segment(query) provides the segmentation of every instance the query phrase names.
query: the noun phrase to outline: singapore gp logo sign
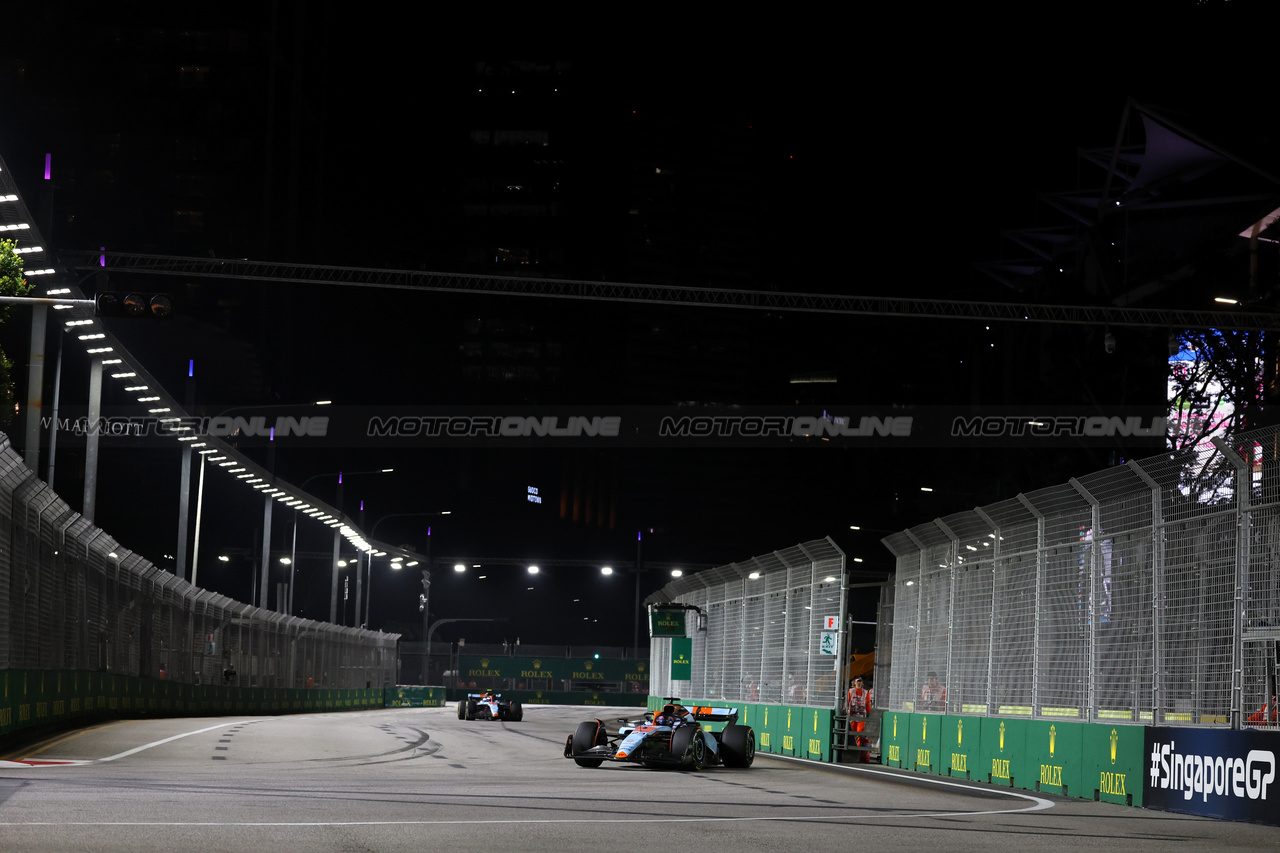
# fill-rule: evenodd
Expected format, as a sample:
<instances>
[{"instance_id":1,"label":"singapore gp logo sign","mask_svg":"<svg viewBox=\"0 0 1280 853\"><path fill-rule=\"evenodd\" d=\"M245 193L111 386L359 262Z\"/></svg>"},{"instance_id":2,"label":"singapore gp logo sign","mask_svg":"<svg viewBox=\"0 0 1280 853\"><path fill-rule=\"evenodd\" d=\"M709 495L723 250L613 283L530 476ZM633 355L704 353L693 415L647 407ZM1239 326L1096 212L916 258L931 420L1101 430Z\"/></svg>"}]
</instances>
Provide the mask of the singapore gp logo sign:
<instances>
[{"instance_id":1,"label":"singapore gp logo sign","mask_svg":"<svg viewBox=\"0 0 1280 853\"><path fill-rule=\"evenodd\" d=\"M1180 753L1175 741L1161 744L1155 744L1151 753L1150 779L1152 788L1165 789L1180 793L1185 801L1199 795L1205 803L1211 796L1245 798L1252 800L1267 800L1268 787L1274 782L1276 774L1276 760L1273 751L1250 750L1244 758Z\"/></svg>"},{"instance_id":2,"label":"singapore gp logo sign","mask_svg":"<svg viewBox=\"0 0 1280 853\"><path fill-rule=\"evenodd\" d=\"M1274 734L1247 730L1243 731L1154 728L1147 731L1145 750L1149 762L1144 806L1196 814L1280 825L1280 817L1270 800L1275 787L1277 768Z\"/></svg>"}]
</instances>

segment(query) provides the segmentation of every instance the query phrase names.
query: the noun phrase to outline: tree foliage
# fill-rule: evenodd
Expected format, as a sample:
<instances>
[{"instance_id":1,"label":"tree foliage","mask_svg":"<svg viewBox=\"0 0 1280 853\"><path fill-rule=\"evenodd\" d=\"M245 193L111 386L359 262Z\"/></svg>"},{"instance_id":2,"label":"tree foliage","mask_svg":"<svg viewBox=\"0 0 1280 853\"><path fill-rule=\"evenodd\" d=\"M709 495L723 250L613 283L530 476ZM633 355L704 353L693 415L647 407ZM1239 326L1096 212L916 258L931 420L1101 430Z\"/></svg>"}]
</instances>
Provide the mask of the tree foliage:
<instances>
[{"instance_id":1,"label":"tree foliage","mask_svg":"<svg viewBox=\"0 0 1280 853\"><path fill-rule=\"evenodd\" d=\"M1169 443L1171 449L1189 451L1202 447L1215 435L1228 440L1235 434L1258 426L1262 396L1262 369L1265 338L1260 331L1189 330L1174 336L1180 351L1171 364L1169 383ZM1182 492L1198 503L1214 503L1230 498L1233 470L1230 466L1209 464L1212 458L1204 457L1188 464L1181 479Z\"/></svg>"},{"instance_id":2,"label":"tree foliage","mask_svg":"<svg viewBox=\"0 0 1280 853\"><path fill-rule=\"evenodd\" d=\"M1173 363L1169 383L1169 404L1175 420L1170 429L1170 444L1173 449L1188 449L1198 446L1213 435L1228 435L1254 426L1261 399L1263 333L1254 331L1189 330L1176 335L1180 358Z\"/></svg>"},{"instance_id":3,"label":"tree foliage","mask_svg":"<svg viewBox=\"0 0 1280 853\"><path fill-rule=\"evenodd\" d=\"M0 240L0 295L9 296L26 296L32 288L23 275L23 260L15 251L15 243L10 240ZM15 410L15 391L12 373L13 362L0 348L0 429L9 429ZM0 308L0 323L8 320L13 310L13 305L5 305Z\"/></svg>"}]
</instances>

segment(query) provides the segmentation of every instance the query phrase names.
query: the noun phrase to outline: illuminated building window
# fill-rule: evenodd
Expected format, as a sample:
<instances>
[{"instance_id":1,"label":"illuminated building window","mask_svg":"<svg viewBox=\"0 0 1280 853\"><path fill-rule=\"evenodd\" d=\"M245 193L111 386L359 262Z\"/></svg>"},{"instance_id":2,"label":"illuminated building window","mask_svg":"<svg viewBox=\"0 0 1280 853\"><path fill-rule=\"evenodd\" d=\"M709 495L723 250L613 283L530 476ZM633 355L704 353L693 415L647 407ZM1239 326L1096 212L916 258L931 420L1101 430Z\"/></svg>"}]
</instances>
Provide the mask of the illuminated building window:
<instances>
[{"instance_id":1,"label":"illuminated building window","mask_svg":"<svg viewBox=\"0 0 1280 853\"><path fill-rule=\"evenodd\" d=\"M183 86L195 86L204 84L207 80L209 76L210 70L209 66L191 65L188 65L179 67L179 83Z\"/></svg>"},{"instance_id":2,"label":"illuminated building window","mask_svg":"<svg viewBox=\"0 0 1280 853\"><path fill-rule=\"evenodd\" d=\"M545 130L500 130L493 132L493 145L498 146L549 146L549 132Z\"/></svg>"},{"instance_id":3,"label":"illuminated building window","mask_svg":"<svg viewBox=\"0 0 1280 853\"><path fill-rule=\"evenodd\" d=\"M175 210L173 218L173 232L178 233L186 233L199 232L203 230L203 211L195 210Z\"/></svg>"}]
</instances>

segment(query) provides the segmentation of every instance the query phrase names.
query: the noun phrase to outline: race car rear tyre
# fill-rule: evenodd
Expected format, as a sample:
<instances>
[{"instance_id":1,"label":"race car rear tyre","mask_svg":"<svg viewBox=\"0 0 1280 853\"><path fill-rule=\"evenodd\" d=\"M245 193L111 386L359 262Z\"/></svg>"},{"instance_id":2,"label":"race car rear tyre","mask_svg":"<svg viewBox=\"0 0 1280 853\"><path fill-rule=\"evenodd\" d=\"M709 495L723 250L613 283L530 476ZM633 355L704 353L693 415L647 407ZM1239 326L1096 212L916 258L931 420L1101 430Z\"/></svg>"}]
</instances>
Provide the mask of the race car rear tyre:
<instances>
[{"instance_id":1,"label":"race car rear tyre","mask_svg":"<svg viewBox=\"0 0 1280 853\"><path fill-rule=\"evenodd\" d=\"M579 767L597 768L603 763L603 758L585 757L578 757L578 755L594 746L607 744L607 735L603 725L596 720L581 722L572 737L571 747L575 762Z\"/></svg>"},{"instance_id":2,"label":"race car rear tyre","mask_svg":"<svg viewBox=\"0 0 1280 853\"><path fill-rule=\"evenodd\" d=\"M751 766L754 760L755 750L755 739L753 729L748 726L734 724L725 727L720 737L720 754L725 766L746 768Z\"/></svg>"},{"instance_id":3,"label":"race car rear tyre","mask_svg":"<svg viewBox=\"0 0 1280 853\"><path fill-rule=\"evenodd\" d=\"M677 726L672 734L670 745L671 755L676 759L687 762L684 766L696 771L704 768L706 761L706 747L700 729L695 726Z\"/></svg>"},{"instance_id":4,"label":"race car rear tyre","mask_svg":"<svg viewBox=\"0 0 1280 853\"><path fill-rule=\"evenodd\" d=\"M478 711L477 703L473 700L468 700L466 704L466 714L465 719L469 720L473 720L477 717Z\"/></svg>"},{"instance_id":5,"label":"race car rear tyre","mask_svg":"<svg viewBox=\"0 0 1280 853\"><path fill-rule=\"evenodd\" d=\"M508 714L508 718L512 721L521 721L523 718L523 709L521 703L517 700L513 700L510 704Z\"/></svg>"}]
</instances>

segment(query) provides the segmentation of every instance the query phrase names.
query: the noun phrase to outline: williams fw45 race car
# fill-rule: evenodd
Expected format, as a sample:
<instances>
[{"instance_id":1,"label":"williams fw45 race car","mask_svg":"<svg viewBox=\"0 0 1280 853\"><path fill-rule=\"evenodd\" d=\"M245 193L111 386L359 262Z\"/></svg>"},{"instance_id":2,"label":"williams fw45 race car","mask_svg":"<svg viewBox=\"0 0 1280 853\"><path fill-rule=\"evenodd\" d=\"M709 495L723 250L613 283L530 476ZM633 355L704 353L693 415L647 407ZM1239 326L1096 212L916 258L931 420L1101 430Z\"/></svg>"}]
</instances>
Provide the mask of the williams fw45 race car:
<instances>
[{"instance_id":1,"label":"williams fw45 race car","mask_svg":"<svg viewBox=\"0 0 1280 853\"><path fill-rule=\"evenodd\" d=\"M683 707L676 698L666 698L664 707L656 713L647 712L642 720L633 723L622 719L616 733L610 733L604 723L598 719L581 723L565 743L564 757L573 759L580 767L596 768L606 761L635 763L648 767L671 767L696 770L723 764L728 767L748 768L752 765L755 753L755 736L751 727L737 724L738 710L734 708L710 707ZM726 722L722 732L712 732L702 726L704 722Z\"/></svg>"},{"instance_id":2,"label":"williams fw45 race car","mask_svg":"<svg viewBox=\"0 0 1280 853\"><path fill-rule=\"evenodd\" d=\"M521 704L518 700L503 700L500 695L489 690L482 693L470 693L458 704L458 720L472 720L476 719L510 721L522 721L523 711Z\"/></svg>"}]
</instances>

